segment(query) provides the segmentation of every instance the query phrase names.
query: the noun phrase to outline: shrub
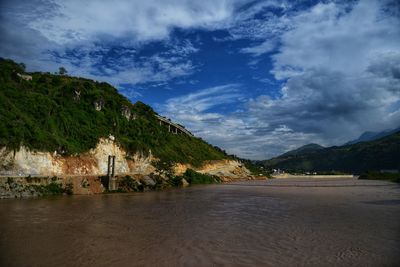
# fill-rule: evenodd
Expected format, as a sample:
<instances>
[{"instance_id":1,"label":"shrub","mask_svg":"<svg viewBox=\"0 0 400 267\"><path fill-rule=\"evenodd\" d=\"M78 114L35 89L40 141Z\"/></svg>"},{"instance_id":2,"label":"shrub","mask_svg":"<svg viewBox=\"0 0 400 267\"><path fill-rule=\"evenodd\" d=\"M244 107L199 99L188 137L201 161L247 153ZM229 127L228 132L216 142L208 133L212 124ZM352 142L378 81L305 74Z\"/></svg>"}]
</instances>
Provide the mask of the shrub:
<instances>
[{"instance_id":1,"label":"shrub","mask_svg":"<svg viewBox=\"0 0 400 267\"><path fill-rule=\"evenodd\" d=\"M383 173L375 171L367 171L359 176L359 179L374 180L385 180L400 183L400 173Z\"/></svg>"},{"instance_id":2,"label":"shrub","mask_svg":"<svg viewBox=\"0 0 400 267\"><path fill-rule=\"evenodd\" d=\"M144 190L144 186L139 182L138 183L135 179L128 175L124 176L119 183L119 187L121 190L130 191L141 192Z\"/></svg>"},{"instance_id":3,"label":"shrub","mask_svg":"<svg viewBox=\"0 0 400 267\"><path fill-rule=\"evenodd\" d=\"M199 173L191 169L187 169L183 176L189 184L207 184L220 183L221 181L218 176L213 176Z\"/></svg>"},{"instance_id":4,"label":"shrub","mask_svg":"<svg viewBox=\"0 0 400 267\"><path fill-rule=\"evenodd\" d=\"M51 183L45 186L44 185L44 189L48 194L53 195L59 195L64 193L64 189L62 185L58 183L52 182Z\"/></svg>"},{"instance_id":5,"label":"shrub","mask_svg":"<svg viewBox=\"0 0 400 267\"><path fill-rule=\"evenodd\" d=\"M68 183L65 185L64 192L68 195L72 195L73 193L73 185L72 183Z\"/></svg>"}]
</instances>

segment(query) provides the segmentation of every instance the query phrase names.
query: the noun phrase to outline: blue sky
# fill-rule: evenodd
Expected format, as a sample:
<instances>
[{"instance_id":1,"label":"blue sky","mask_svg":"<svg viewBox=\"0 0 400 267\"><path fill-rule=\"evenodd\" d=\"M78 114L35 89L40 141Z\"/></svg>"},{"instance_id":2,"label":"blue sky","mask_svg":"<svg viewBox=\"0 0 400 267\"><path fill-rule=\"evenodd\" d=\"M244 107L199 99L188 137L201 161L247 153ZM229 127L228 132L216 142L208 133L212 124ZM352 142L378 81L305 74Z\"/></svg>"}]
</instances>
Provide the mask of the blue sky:
<instances>
[{"instance_id":1,"label":"blue sky","mask_svg":"<svg viewBox=\"0 0 400 267\"><path fill-rule=\"evenodd\" d=\"M245 158L266 159L305 144L316 143L327 146L339 145L357 137L365 131L379 131L400 126L400 6L397 1L283 1L211 0L193 1L177 0L63 1L55 0L9 1L0 2L1 37L0 44L0 56L26 63L29 71L56 71L63 65L71 75L81 76L111 83L133 102L140 100L150 105L158 112L184 125L197 136L232 153Z\"/></svg>"}]
</instances>

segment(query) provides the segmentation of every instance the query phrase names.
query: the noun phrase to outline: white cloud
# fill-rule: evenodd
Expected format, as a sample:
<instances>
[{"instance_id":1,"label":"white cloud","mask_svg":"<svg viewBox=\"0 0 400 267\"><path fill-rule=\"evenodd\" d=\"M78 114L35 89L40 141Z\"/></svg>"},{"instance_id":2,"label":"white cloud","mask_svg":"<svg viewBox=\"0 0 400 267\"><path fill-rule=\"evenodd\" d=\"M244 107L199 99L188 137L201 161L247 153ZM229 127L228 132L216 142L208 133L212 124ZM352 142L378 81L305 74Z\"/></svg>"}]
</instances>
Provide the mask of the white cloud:
<instances>
[{"instance_id":1,"label":"white cloud","mask_svg":"<svg viewBox=\"0 0 400 267\"><path fill-rule=\"evenodd\" d=\"M185 95L177 97L172 98L166 101L166 109L171 113L186 116L188 113L193 114L198 114L221 105L233 103L238 101L238 99L242 96L238 89L239 85L235 84L228 84L226 85L213 87L204 89Z\"/></svg>"},{"instance_id":2,"label":"white cloud","mask_svg":"<svg viewBox=\"0 0 400 267\"><path fill-rule=\"evenodd\" d=\"M355 137L365 130L380 130L397 127L400 123L399 117L388 111L400 101L400 37L400 19L383 12L384 3L376 1L360 1L346 14L344 6L332 3L316 5L308 11L298 14L292 18L293 28L283 33L280 39L282 44L278 53L273 56L274 62L273 73L277 79L287 79L286 83L282 90L282 98L274 100L261 97L248 103L251 114L274 125L281 124L288 125L294 132L315 134L327 145L339 144Z\"/></svg>"},{"instance_id":3,"label":"white cloud","mask_svg":"<svg viewBox=\"0 0 400 267\"><path fill-rule=\"evenodd\" d=\"M249 53L254 55L255 56L259 56L263 54L271 52L276 48L277 44L275 40L268 40L256 46L244 48L240 50L241 52L245 53Z\"/></svg>"},{"instance_id":4,"label":"white cloud","mask_svg":"<svg viewBox=\"0 0 400 267\"><path fill-rule=\"evenodd\" d=\"M113 38L129 37L129 39L136 41L141 41L158 40L167 38L172 28L212 27L215 23L220 22L230 17L234 9L235 1L231 1L221 0L217 1L211 0L206 0L199 2L193 1L167 0L163 1L149 0L145 1L137 0L122 0L118 1L106 0L102 1L88 0L84 1L72 0L67 1L54 1L58 5L53 5L52 13L58 15L50 16L36 16L29 22L29 26L38 31L48 39L58 43L63 44L70 42L92 40L104 35Z\"/></svg>"},{"instance_id":5,"label":"white cloud","mask_svg":"<svg viewBox=\"0 0 400 267\"><path fill-rule=\"evenodd\" d=\"M158 1L154 0L143 1L139 0L103 1L88 0L84 1L73 0L65 1L55 0L9 1L1 1L0 30L3 37L0 43L0 56L10 58L27 64L28 70L56 71L61 64L68 69L70 74L84 76L98 80L108 81L116 85L127 83L135 84L147 82L163 82L178 77L187 76L195 71L195 67L188 57L199 50L188 40L175 40L170 38L171 31L175 28L205 28L212 29L220 26L221 22L230 18L237 1L218 0L220 1L207 0L200 2L173 0ZM137 58L134 54L122 55L125 51L110 51L117 45L124 45L126 50L140 48L152 41L163 41L167 52L156 52L143 58ZM119 56L117 61L105 57L111 52ZM104 60L108 66L104 66Z\"/></svg>"},{"instance_id":6,"label":"white cloud","mask_svg":"<svg viewBox=\"0 0 400 267\"><path fill-rule=\"evenodd\" d=\"M36 0L28 1L7 0L1 1L0 26L0 32L3 37L0 43L0 56L27 63L28 70L56 71L61 64L68 69L69 73L99 80L109 80L115 85L125 83L162 82L179 77L186 76L194 72L196 66L187 58L192 54L199 51L189 40L177 40L170 38L170 34L175 28L188 29L224 29L249 18L264 7L278 4L274 1L266 1L256 4L252 3L245 9L237 12L238 8L253 1L249 0L207 0L199 2L187 0L153 0L143 1L139 0L101 1L89 0L85 1L71 0L66 1L56 0ZM120 57L118 62L111 62L112 68L105 66L98 72L99 62L112 60L104 57L112 47L123 44L129 49L140 48L153 41L160 41L164 42L169 51L151 55L145 59L139 59L132 56ZM75 50L81 53L74 57L67 53Z\"/></svg>"},{"instance_id":7,"label":"white cloud","mask_svg":"<svg viewBox=\"0 0 400 267\"><path fill-rule=\"evenodd\" d=\"M287 67L299 73L308 69L324 67L334 71L357 73L363 72L373 58L384 53L399 51L400 34L399 19L382 13L382 7L378 1L365 1L358 2L349 13L345 13L346 6L332 3L326 4L318 4L309 10L292 18L293 29L282 34L280 52L274 56L275 64L273 72L278 80L293 77L292 72L287 72Z\"/></svg>"},{"instance_id":8,"label":"white cloud","mask_svg":"<svg viewBox=\"0 0 400 267\"><path fill-rule=\"evenodd\" d=\"M284 147L295 147L298 143L314 137L312 134L298 133L294 132L285 125L279 125L273 126L269 123L254 116L249 109L244 110L240 110L246 103L243 101L245 94L243 86L236 84L228 84L224 85L202 89L192 93L167 100L164 105L158 106L161 114L169 116L174 120L184 125L197 136L201 137L213 144L226 149L228 153L239 155L243 157L260 159L270 157L274 155ZM237 109L232 111L228 115L215 109L223 106L233 104Z\"/></svg>"},{"instance_id":9,"label":"white cloud","mask_svg":"<svg viewBox=\"0 0 400 267\"><path fill-rule=\"evenodd\" d=\"M272 98L265 95L249 100L241 106L241 110L226 115L216 114L210 121L204 120L191 124L192 130L213 143L227 149L229 152L256 159L267 158L308 143L319 143L323 145L338 145L356 137L365 130L376 131L398 127L400 123L400 40L400 19L394 13L387 13L386 2L376 1L361 1L350 6L334 3L318 4L308 10L296 12L283 20L291 22L291 26L281 33L279 37L280 46L277 53L273 55L274 65L272 72L277 79L283 79L285 83L281 90L281 98ZM185 123L195 116L201 120L202 116L211 116L205 110L199 110L193 113L187 112L185 117L175 117ZM261 47L251 47L244 51L262 56ZM271 36L267 33L265 43ZM189 101L185 105L190 106Z\"/></svg>"}]
</instances>

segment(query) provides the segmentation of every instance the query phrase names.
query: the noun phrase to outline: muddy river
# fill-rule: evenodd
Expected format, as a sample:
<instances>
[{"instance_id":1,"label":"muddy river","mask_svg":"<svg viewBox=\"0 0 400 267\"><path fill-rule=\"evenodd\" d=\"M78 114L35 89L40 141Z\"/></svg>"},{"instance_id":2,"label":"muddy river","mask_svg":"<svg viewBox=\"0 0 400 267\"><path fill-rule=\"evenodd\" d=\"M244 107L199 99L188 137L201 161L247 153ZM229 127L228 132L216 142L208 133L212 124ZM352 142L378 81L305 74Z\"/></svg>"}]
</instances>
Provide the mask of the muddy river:
<instances>
[{"instance_id":1,"label":"muddy river","mask_svg":"<svg viewBox=\"0 0 400 267\"><path fill-rule=\"evenodd\" d=\"M286 180L258 181L219 185L195 186L190 188L131 194L116 194L89 196L70 196L34 199L22 199L0 200L0 266L349 266L400 266L400 186L389 182L361 181L350 179L318 179L308 180L288 179Z\"/></svg>"}]
</instances>

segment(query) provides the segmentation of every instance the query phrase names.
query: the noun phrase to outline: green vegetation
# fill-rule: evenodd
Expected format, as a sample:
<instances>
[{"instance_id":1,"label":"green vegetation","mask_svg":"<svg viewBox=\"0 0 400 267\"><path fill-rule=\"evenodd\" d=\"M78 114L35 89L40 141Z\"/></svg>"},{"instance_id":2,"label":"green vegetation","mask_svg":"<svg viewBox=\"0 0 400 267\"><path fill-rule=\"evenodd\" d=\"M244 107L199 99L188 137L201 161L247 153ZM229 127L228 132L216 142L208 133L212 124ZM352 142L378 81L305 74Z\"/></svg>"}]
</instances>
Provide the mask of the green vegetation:
<instances>
[{"instance_id":1,"label":"green vegetation","mask_svg":"<svg viewBox=\"0 0 400 267\"><path fill-rule=\"evenodd\" d=\"M259 161L254 161L243 159L240 160L251 173L252 175L259 176L264 176L270 178L271 178L271 172Z\"/></svg>"},{"instance_id":2,"label":"green vegetation","mask_svg":"<svg viewBox=\"0 0 400 267\"><path fill-rule=\"evenodd\" d=\"M350 173L343 172L339 171L320 171L315 173L318 175L349 175Z\"/></svg>"},{"instance_id":3,"label":"green vegetation","mask_svg":"<svg viewBox=\"0 0 400 267\"><path fill-rule=\"evenodd\" d=\"M8 177L6 182L11 191L20 192L18 193L24 192L28 192L37 194L42 196L57 195L67 194L68 195L72 195L73 191L73 185L70 183L63 185L56 176L52 177L34 177L28 176L24 178L28 184L19 183L15 178Z\"/></svg>"},{"instance_id":4,"label":"green vegetation","mask_svg":"<svg viewBox=\"0 0 400 267\"><path fill-rule=\"evenodd\" d=\"M99 139L113 135L120 144L128 153L128 157L138 152L146 154L150 151L163 162L176 162L189 163L197 167L205 160L212 160L230 158L224 151L217 149L198 138L188 136L169 133L165 126L160 126L152 108L140 102L133 104L109 84L81 78L45 73L29 73L32 77L32 81L26 81L16 74L24 74L24 65L8 60L0 59L0 147L6 147L11 150L18 150L22 145L36 151L55 151L62 155L73 155L85 152L95 147ZM129 120L123 115L124 110L131 114ZM60 67L60 74L65 72Z\"/></svg>"},{"instance_id":5,"label":"green vegetation","mask_svg":"<svg viewBox=\"0 0 400 267\"><path fill-rule=\"evenodd\" d=\"M185 173L184 173L182 177L190 184L207 184L220 183L221 181L218 176L213 176L199 173L191 169L187 169Z\"/></svg>"},{"instance_id":6,"label":"green vegetation","mask_svg":"<svg viewBox=\"0 0 400 267\"><path fill-rule=\"evenodd\" d=\"M126 175L120 180L119 185L119 189L123 192L140 192L144 191L144 187L141 183L136 181L135 179L128 175Z\"/></svg>"},{"instance_id":7,"label":"green vegetation","mask_svg":"<svg viewBox=\"0 0 400 267\"><path fill-rule=\"evenodd\" d=\"M385 180L400 183L400 173L384 173L373 171L369 171L364 173L359 176L359 179L374 180Z\"/></svg>"},{"instance_id":8,"label":"green vegetation","mask_svg":"<svg viewBox=\"0 0 400 267\"><path fill-rule=\"evenodd\" d=\"M400 169L400 131L377 140L357 143L351 145L337 146L304 151L300 153L286 153L278 157L262 162L266 168L271 168L282 169L288 172L294 172L301 173L306 171L313 172L339 172L359 174L371 170L378 171L384 169Z\"/></svg>"},{"instance_id":9,"label":"green vegetation","mask_svg":"<svg viewBox=\"0 0 400 267\"><path fill-rule=\"evenodd\" d=\"M323 149L324 147L317 144L309 144L302 146L298 148L285 153L281 156L293 156L302 154L315 152L315 151Z\"/></svg>"},{"instance_id":10,"label":"green vegetation","mask_svg":"<svg viewBox=\"0 0 400 267\"><path fill-rule=\"evenodd\" d=\"M191 169L187 169L187 171L181 176L172 176L167 179L162 179L161 176L155 175L150 175L146 178L144 177L140 177L136 178L129 175L127 175L121 178L118 183L118 190L115 192L141 192L149 190L157 190L166 188L171 187L177 187L182 186L182 179L184 179L190 184L208 184L219 183L222 181L216 176L212 176L199 173ZM152 182L148 183L150 179Z\"/></svg>"},{"instance_id":11,"label":"green vegetation","mask_svg":"<svg viewBox=\"0 0 400 267\"><path fill-rule=\"evenodd\" d=\"M60 75L64 75L68 72L67 71L64 67L60 67L59 69L59 73Z\"/></svg>"}]
</instances>

